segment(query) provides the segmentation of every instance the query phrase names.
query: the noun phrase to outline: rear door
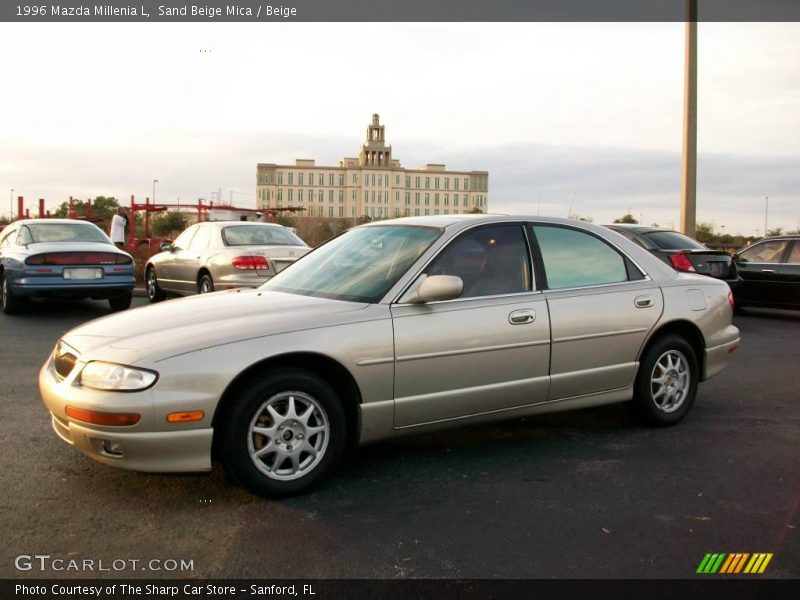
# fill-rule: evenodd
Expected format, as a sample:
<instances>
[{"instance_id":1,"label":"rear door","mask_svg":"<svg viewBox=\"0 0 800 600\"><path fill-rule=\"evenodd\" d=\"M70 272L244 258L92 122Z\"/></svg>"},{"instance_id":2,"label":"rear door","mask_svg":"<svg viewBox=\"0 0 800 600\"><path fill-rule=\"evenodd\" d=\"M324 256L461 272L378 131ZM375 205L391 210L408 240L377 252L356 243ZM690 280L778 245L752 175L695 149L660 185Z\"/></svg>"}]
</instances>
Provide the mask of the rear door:
<instances>
[{"instance_id":1,"label":"rear door","mask_svg":"<svg viewBox=\"0 0 800 600\"><path fill-rule=\"evenodd\" d=\"M786 292L783 288L780 272L788 256L791 244L791 240L767 240L758 243L740 253L737 257L737 267L739 275L743 278L743 283L737 291L737 300L741 305L762 306L780 306L786 302Z\"/></svg>"},{"instance_id":2,"label":"rear door","mask_svg":"<svg viewBox=\"0 0 800 600\"><path fill-rule=\"evenodd\" d=\"M159 254L157 260L154 261L157 279L161 288L167 291L177 292L182 289L178 279L177 260L181 253L187 249L200 225L193 225L180 234L173 243L170 251Z\"/></svg>"},{"instance_id":3,"label":"rear door","mask_svg":"<svg viewBox=\"0 0 800 600\"><path fill-rule=\"evenodd\" d=\"M200 267L204 264L204 256L209 247L214 226L210 224L199 224L197 231L186 249L175 252L173 267L174 271L174 277L178 291L185 293L193 293L197 291L198 275Z\"/></svg>"},{"instance_id":4,"label":"rear door","mask_svg":"<svg viewBox=\"0 0 800 600\"><path fill-rule=\"evenodd\" d=\"M788 308L800 309L800 240L793 240L788 251L786 261L779 266L778 274L779 286L778 295L781 305Z\"/></svg>"},{"instance_id":5,"label":"rear door","mask_svg":"<svg viewBox=\"0 0 800 600\"><path fill-rule=\"evenodd\" d=\"M544 293L549 310L552 332L550 401L625 388L632 384L636 374L638 354L649 332L657 322L663 310L663 300L660 288L648 278L619 250L600 237L586 231L560 225L536 224L531 226L534 244L534 255L539 271L538 278L547 286Z\"/></svg>"}]
</instances>

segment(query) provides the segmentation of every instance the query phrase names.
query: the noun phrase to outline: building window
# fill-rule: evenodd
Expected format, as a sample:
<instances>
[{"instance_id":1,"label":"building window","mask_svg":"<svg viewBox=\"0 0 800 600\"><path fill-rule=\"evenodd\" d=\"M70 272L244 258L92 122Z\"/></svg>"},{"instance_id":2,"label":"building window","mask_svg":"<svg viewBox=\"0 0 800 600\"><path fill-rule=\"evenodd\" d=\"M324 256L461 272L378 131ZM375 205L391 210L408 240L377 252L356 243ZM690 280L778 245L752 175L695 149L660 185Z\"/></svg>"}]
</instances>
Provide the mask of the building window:
<instances>
[{"instance_id":1,"label":"building window","mask_svg":"<svg viewBox=\"0 0 800 600\"><path fill-rule=\"evenodd\" d=\"M405 186L406 188L410 188L411 186L411 178L410 176L406 176L405 179Z\"/></svg>"},{"instance_id":2,"label":"building window","mask_svg":"<svg viewBox=\"0 0 800 600\"><path fill-rule=\"evenodd\" d=\"M419 216L420 214L420 209L415 209L415 216Z\"/></svg>"},{"instance_id":3,"label":"building window","mask_svg":"<svg viewBox=\"0 0 800 600\"><path fill-rule=\"evenodd\" d=\"M298 175L298 185L304 185L304 173L300 172Z\"/></svg>"},{"instance_id":4,"label":"building window","mask_svg":"<svg viewBox=\"0 0 800 600\"><path fill-rule=\"evenodd\" d=\"M424 211L424 215L427 216L429 216L430 212L429 209L425 209Z\"/></svg>"},{"instance_id":5,"label":"building window","mask_svg":"<svg viewBox=\"0 0 800 600\"><path fill-rule=\"evenodd\" d=\"M444 206L449 206L449 194L445 194L444 197Z\"/></svg>"},{"instance_id":6,"label":"building window","mask_svg":"<svg viewBox=\"0 0 800 600\"><path fill-rule=\"evenodd\" d=\"M282 189L278 189L277 192L277 197L278 201L282 201Z\"/></svg>"},{"instance_id":7,"label":"building window","mask_svg":"<svg viewBox=\"0 0 800 600\"><path fill-rule=\"evenodd\" d=\"M440 179L439 177L436 177L434 182L435 188L436 189L438 190L439 189Z\"/></svg>"},{"instance_id":8,"label":"building window","mask_svg":"<svg viewBox=\"0 0 800 600\"><path fill-rule=\"evenodd\" d=\"M344 201L344 192L343 190L339 190L339 202L341 205Z\"/></svg>"},{"instance_id":9,"label":"building window","mask_svg":"<svg viewBox=\"0 0 800 600\"><path fill-rule=\"evenodd\" d=\"M339 186L342 187L344 186L344 174L339 174Z\"/></svg>"},{"instance_id":10,"label":"building window","mask_svg":"<svg viewBox=\"0 0 800 600\"><path fill-rule=\"evenodd\" d=\"M454 180L454 189L457 190L459 189L459 180L460 179L456 178Z\"/></svg>"},{"instance_id":11,"label":"building window","mask_svg":"<svg viewBox=\"0 0 800 600\"><path fill-rule=\"evenodd\" d=\"M293 172L290 171L288 174L288 185L293 185Z\"/></svg>"},{"instance_id":12,"label":"building window","mask_svg":"<svg viewBox=\"0 0 800 600\"><path fill-rule=\"evenodd\" d=\"M449 190L450 179L449 178L445 178L444 181L444 186L445 190Z\"/></svg>"},{"instance_id":13,"label":"building window","mask_svg":"<svg viewBox=\"0 0 800 600\"><path fill-rule=\"evenodd\" d=\"M415 177L415 188L418 189L420 188L420 177Z\"/></svg>"},{"instance_id":14,"label":"building window","mask_svg":"<svg viewBox=\"0 0 800 600\"><path fill-rule=\"evenodd\" d=\"M355 184L357 183L357 175L354 173L352 176L352 183Z\"/></svg>"},{"instance_id":15,"label":"building window","mask_svg":"<svg viewBox=\"0 0 800 600\"><path fill-rule=\"evenodd\" d=\"M331 206L329 206L328 209L328 217L332 218L334 215L333 211L333 207Z\"/></svg>"},{"instance_id":16,"label":"building window","mask_svg":"<svg viewBox=\"0 0 800 600\"><path fill-rule=\"evenodd\" d=\"M405 195L405 204L406 206L410 205L410 193L406 192Z\"/></svg>"},{"instance_id":17,"label":"building window","mask_svg":"<svg viewBox=\"0 0 800 600\"><path fill-rule=\"evenodd\" d=\"M400 184L400 177L401 176L397 175L395 177L395 186L399 186Z\"/></svg>"},{"instance_id":18,"label":"building window","mask_svg":"<svg viewBox=\"0 0 800 600\"><path fill-rule=\"evenodd\" d=\"M288 191L288 201L290 205L292 204L293 200L293 191L294 190L290 189ZM291 176L291 173L290 174Z\"/></svg>"},{"instance_id":19,"label":"building window","mask_svg":"<svg viewBox=\"0 0 800 600\"><path fill-rule=\"evenodd\" d=\"M425 201L424 203L427 207L430 203L430 197L429 193L425 193L425 195L424 199ZM426 213L427 215L427 210Z\"/></svg>"},{"instance_id":20,"label":"building window","mask_svg":"<svg viewBox=\"0 0 800 600\"><path fill-rule=\"evenodd\" d=\"M319 186L323 186L324 184L324 174L322 173L321 172L318 176L318 184ZM332 184L332 174L331 176L331 186Z\"/></svg>"},{"instance_id":21,"label":"building window","mask_svg":"<svg viewBox=\"0 0 800 600\"><path fill-rule=\"evenodd\" d=\"M301 189L299 190L298 191L298 202L302 203L303 201L303 190ZM310 198L310 195L309 196ZM310 199L311 201L311 198Z\"/></svg>"},{"instance_id":22,"label":"building window","mask_svg":"<svg viewBox=\"0 0 800 600\"><path fill-rule=\"evenodd\" d=\"M464 191L468 191L469 189L468 181L470 181L466 178L464 178Z\"/></svg>"},{"instance_id":23,"label":"building window","mask_svg":"<svg viewBox=\"0 0 800 600\"><path fill-rule=\"evenodd\" d=\"M415 193L415 205L417 205L417 207L420 203L420 193Z\"/></svg>"},{"instance_id":24,"label":"building window","mask_svg":"<svg viewBox=\"0 0 800 600\"><path fill-rule=\"evenodd\" d=\"M281 185L283 184L283 172L278 172L278 184Z\"/></svg>"},{"instance_id":25,"label":"building window","mask_svg":"<svg viewBox=\"0 0 800 600\"><path fill-rule=\"evenodd\" d=\"M434 204L435 206L439 206L439 195L437 192L434 197Z\"/></svg>"},{"instance_id":26,"label":"building window","mask_svg":"<svg viewBox=\"0 0 800 600\"><path fill-rule=\"evenodd\" d=\"M425 189L430 189L430 177L425 177Z\"/></svg>"},{"instance_id":27,"label":"building window","mask_svg":"<svg viewBox=\"0 0 800 600\"><path fill-rule=\"evenodd\" d=\"M333 203L334 199L334 194L333 190L329 190L328 193L328 199L329 203ZM321 194L323 193L321 192L320 192Z\"/></svg>"},{"instance_id":28,"label":"building window","mask_svg":"<svg viewBox=\"0 0 800 600\"><path fill-rule=\"evenodd\" d=\"M453 204L456 208L459 204L459 196L458 194L454 194L454 204ZM455 180L456 182L459 180Z\"/></svg>"},{"instance_id":29,"label":"building window","mask_svg":"<svg viewBox=\"0 0 800 600\"><path fill-rule=\"evenodd\" d=\"M376 185L375 180L375 175L373 172L371 175L371 185L374 187Z\"/></svg>"},{"instance_id":30,"label":"building window","mask_svg":"<svg viewBox=\"0 0 800 600\"><path fill-rule=\"evenodd\" d=\"M389 187L389 177L388 175L384 175L384 183L385 187Z\"/></svg>"},{"instance_id":31,"label":"building window","mask_svg":"<svg viewBox=\"0 0 800 600\"><path fill-rule=\"evenodd\" d=\"M397 191L395 193L395 202L398 203L399 203L400 199L400 193L401 192Z\"/></svg>"}]
</instances>

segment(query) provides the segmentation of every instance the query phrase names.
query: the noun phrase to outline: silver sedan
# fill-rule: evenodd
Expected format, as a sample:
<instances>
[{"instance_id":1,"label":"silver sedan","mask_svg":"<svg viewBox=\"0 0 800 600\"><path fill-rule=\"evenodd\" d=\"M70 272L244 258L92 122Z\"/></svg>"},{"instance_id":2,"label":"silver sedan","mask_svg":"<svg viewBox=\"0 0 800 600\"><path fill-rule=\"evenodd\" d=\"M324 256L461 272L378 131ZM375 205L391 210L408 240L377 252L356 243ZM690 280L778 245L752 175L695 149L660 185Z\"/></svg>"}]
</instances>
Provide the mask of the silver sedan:
<instances>
[{"instance_id":1,"label":"silver sedan","mask_svg":"<svg viewBox=\"0 0 800 600\"><path fill-rule=\"evenodd\" d=\"M143 308L85 324L64 335L41 370L39 386L57 435L76 449L106 464L142 471L200 471L212 468L212 446L233 479L257 494L275 497L305 492L331 472L348 446L454 425L626 402L643 422L661 427L683 420L695 400L699 383L724 370L740 343L727 284L712 278L678 272L615 232L590 224L560 219L461 215L398 219L356 227L326 243L256 289L200 296Z\"/></svg>"},{"instance_id":2,"label":"silver sedan","mask_svg":"<svg viewBox=\"0 0 800 600\"><path fill-rule=\"evenodd\" d=\"M233 221L199 223L189 226L172 244L166 243L161 246L164 251L149 258L145 268L145 279L149 301L156 302L163 300L168 293L186 295L245 287L258 287L311 249L290 229L277 224Z\"/></svg>"}]
</instances>

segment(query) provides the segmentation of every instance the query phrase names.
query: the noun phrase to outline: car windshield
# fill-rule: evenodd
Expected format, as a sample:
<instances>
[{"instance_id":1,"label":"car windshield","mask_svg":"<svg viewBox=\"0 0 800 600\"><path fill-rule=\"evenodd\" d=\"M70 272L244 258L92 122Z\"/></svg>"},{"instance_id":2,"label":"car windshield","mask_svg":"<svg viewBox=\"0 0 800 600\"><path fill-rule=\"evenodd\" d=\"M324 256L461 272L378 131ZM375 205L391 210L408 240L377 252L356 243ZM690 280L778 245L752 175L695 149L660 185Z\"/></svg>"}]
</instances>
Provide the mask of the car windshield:
<instances>
[{"instance_id":1,"label":"car windshield","mask_svg":"<svg viewBox=\"0 0 800 600\"><path fill-rule=\"evenodd\" d=\"M87 223L76 222L74 223L34 223L23 226L20 230L20 238L25 243L45 243L78 242L104 243L111 244L111 240L97 226Z\"/></svg>"},{"instance_id":2,"label":"car windshield","mask_svg":"<svg viewBox=\"0 0 800 600\"><path fill-rule=\"evenodd\" d=\"M261 289L358 302L375 302L384 296L407 270L443 232L439 228L416 226L371 226L353 229L335 238L304 257L263 285Z\"/></svg>"},{"instance_id":3,"label":"car windshield","mask_svg":"<svg viewBox=\"0 0 800 600\"><path fill-rule=\"evenodd\" d=\"M306 246L306 244L288 228L266 225L251 224L253 225L240 225L224 227L222 230L222 241L227 246L270 245L279 245Z\"/></svg>"},{"instance_id":4,"label":"car windshield","mask_svg":"<svg viewBox=\"0 0 800 600\"><path fill-rule=\"evenodd\" d=\"M703 245L689 237L677 232L669 231L654 231L650 232L643 232L642 235L659 249L669 250L706 249Z\"/></svg>"}]
</instances>

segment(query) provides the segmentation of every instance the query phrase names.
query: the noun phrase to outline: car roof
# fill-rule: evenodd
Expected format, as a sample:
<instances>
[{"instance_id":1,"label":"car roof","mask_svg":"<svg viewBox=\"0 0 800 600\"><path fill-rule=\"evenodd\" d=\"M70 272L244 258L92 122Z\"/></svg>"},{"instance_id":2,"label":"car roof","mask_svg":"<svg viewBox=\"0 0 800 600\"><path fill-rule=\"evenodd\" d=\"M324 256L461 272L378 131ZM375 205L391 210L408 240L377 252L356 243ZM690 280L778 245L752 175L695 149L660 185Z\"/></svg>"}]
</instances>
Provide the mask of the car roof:
<instances>
[{"instance_id":1,"label":"car roof","mask_svg":"<svg viewBox=\"0 0 800 600\"><path fill-rule=\"evenodd\" d=\"M18 224L20 225L42 223L61 224L72 224L79 223L83 224L96 225L90 221L80 219L58 218L31 218L29 219L20 219L8 224L7 226Z\"/></svg>"},{"instance_id":2,"label":"car roof","mask_svg":"<svg viewBox=\"0 0 800 600\"><path fill-rule=\"evenodd\" d=\"M629 231L636 233L664 232L677 233L684 235L681 232L669 229L649 226L638 224L617 223L616 223L602 225L608 228Z\"/></svg>"},{"instance_id":3,"label":"car roof","mask_svg":"<svg viewBox=\"0 0 800 600\"><path fill-rule=\"evenodd\" d=\"M277 223L266 222L250 221L228 220L226 221L207 221L196 223L197 224L209 224L222 227L223 226L235 226L256 225L260 225L272 227L276 227L285 228L284 226Z\"/></svg>"}]
</instances>

